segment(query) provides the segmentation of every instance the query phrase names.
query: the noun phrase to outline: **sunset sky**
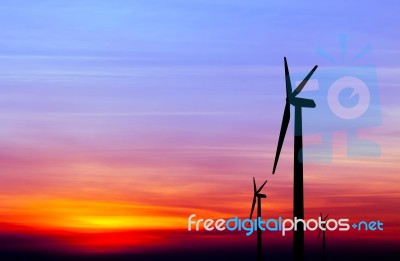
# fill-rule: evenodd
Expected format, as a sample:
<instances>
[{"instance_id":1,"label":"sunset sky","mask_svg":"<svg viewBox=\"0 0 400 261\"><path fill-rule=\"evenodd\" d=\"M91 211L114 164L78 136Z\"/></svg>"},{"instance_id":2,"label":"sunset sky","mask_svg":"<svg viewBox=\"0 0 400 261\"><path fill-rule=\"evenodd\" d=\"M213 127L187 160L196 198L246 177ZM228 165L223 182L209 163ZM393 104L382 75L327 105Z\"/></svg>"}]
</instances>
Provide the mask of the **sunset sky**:
<instances>
[{"instance_id":1,"label":"sunset sky","mask_svg":"<svg viewBox=\"0 0 400 261\"><path fill-rule=\"evenodd\" d=\"M253 175L259 184L269 179L264 191L268 196L263 205L264 217L292 218L293 140L292 126L287 134L277 172L272 176L272 168L285 100L283 56L287 56L292 76L301 80L315 64L320 65L312 78L319 81L319 91L305 90L300 96L307 97L307 93L319 98L315 111L304 109L305 132L304 141L306 146L320 144L326 137L333 147L320 154L305 149L305 157L311 159L304 166L305 218L316 218L321 211L335 218L347 217L351 220L381 220L385 225L384 232L367 235L393 242L400 240L399 144L400 140L399 69L399 4L341 1L326 4L320 1L301 3L294 1L171 0L167 1L69 1L2 1L0 8L0 176L0 241L11 235L54 238L52 242L39 245L26 240L4 245L0 248L45 249L53 245L68 246L71 251L120 251L155 245L161 249L177 247L185 240L199 240L207 234L186 234L188 216L193 213L202 218L247 217L251 208ZM371 87L371 109L358 121L340 120L336 123L326 109L327 76L341 77L341 73L362 78ZM362 146L347 133L356 133L359 139L373 141L375 150ZM111 233L118 241L95 241L96 233ZM335 235L338 240L365 236L354 232ZM348 142L352 142L357 157L348 157ZM328 155L324 162L313 162L318 155ZM241 234L236 237L238 242L250 240ZM363 73L365 67L372 68L372 75Z\"/></svg>"}]
</instances>

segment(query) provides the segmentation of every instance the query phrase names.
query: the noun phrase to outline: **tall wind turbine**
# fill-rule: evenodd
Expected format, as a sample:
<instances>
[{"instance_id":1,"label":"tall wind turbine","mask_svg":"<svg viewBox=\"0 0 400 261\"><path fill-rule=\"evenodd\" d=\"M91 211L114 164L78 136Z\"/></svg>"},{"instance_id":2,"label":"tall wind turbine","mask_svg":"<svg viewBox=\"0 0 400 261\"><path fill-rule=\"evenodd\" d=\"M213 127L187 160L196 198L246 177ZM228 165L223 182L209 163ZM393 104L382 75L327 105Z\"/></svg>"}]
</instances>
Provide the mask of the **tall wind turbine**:
<instances>
[{"instance_id":1,"label":"tall wind turbine","mask_svg":"<svg viewBox=\"0 0 400 261\"><path fill-rule=\"evenodd\" d=\"M293 210L293 215L299 219L304 219L304 209L303 186L303 154L302 147L303 149L302 140L302 108L315 108L316 106L315 102L310 99L296 97L302 90L317 68L317 64L297 87L293 92L286 58L285 56L284 60L285 68L286 90L286 102L282 122L273 169L273 175L275 172L276 168L290 119L290 105L293 105L295 109L294 132L294 163ZM297 229L294 233L293 239L294 255L294 260L303 261L304 259L304 226L302 222L299 222Z\"/></svg>"},{"instance_id":2,"label":"tall wind turbine","mask_svg":"<svg viewBox=\"0 0 400 261\"><path fill-rule=\"evenodd\" d=\"M255 179L253 176L253 183L254 193L251 211L250 214L250 219L252 219L252 217L254 210L256 202L256 197L257 199L257 218L261 218L261 199L268 197L264 194L260 193L267 181L267 179L257 191ZM257 261L261 261L262 259L262 238L261 229L258 228L258 222L257 224Z\"/></svg>"},{"instance_id":3,"label":"tall wind turbine","mask_svg":"<svg viewBox=\"0 0 400 261\"><path fill-rule=\"evenodd\" d=\"M326 236L325 238L326 228L326 224L324 224L323 227L325 230L321 230L321 229L319 230L318 239L320 238L321 232L322 231L322 260L325 261L327 260L326 251ZM328 216L327 214L324 219L322 216L322 213L320 213L320 216L322 221L326 221L326 220Z\"/></svg>"}]
</instances>

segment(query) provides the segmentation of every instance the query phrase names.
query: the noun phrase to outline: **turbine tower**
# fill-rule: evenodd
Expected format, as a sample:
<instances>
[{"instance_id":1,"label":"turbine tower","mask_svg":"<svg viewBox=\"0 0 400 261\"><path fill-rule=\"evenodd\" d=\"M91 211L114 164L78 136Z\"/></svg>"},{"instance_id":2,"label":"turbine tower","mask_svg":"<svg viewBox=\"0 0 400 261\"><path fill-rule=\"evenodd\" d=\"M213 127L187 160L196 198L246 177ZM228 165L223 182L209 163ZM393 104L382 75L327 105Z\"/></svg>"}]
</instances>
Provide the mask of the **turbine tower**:
<instances>
[{"instance_id":1,"label":"turbine tower","mask_svg":"<svg viewBox=\"0 0 400 261\"><path fill-rule=\"evenodd\" d=\"M322 260L325 261L327 260L326 249L326 236L325 238L326 228L326 224L322 225L324 226L321 225L325 230L321 230L320 228L318 235L318 239L320 239L321 231L322 231ZM320 213L321 221L326 221L326 220L328 216L327 214L324 219L322 216L322 213Z\"/></svg>"},{"instance_id":2,"label":"turbine tower","mask_svg":"<svg viewBox=\"0 0 400 261\"><path fill-rule=\"evenodd\" d=\"M290 105L293 105L295 109L294 130L294 175L293 198L293 215L299 219L304 219L303 171L303 167L302 120L302 108L315 108L316 106L315 102L310 99L296 97L302 90L317 68L317 64L293 92L286 57L284 59L286 87L286 101L279 138L276 153L273 169L273 174L275 173L281 150L288 126L290 119ZM304 226L302 222L299 222L296 230L293 235L294 260L299 261L304 261Z\"/></svg>"},{"instance_id":3,"label":"turbine tower","mask_svg":"<svg viewBox=\"0 0 400 261\"><path fill-rule=\"evenodd\" d=\"M252 219L252 217L254 210L256 202L256 197L257 199L257 261L261 261L262 259L262 233L261 229L258 228L258 221L260 217L261 219L261 199L268 197L264 194L260 193L267 181L267 179L257 191L255 179L253 176L253 185L254 193L251 211L250 214L250 219Z\"/></svg>"}]
</instances>

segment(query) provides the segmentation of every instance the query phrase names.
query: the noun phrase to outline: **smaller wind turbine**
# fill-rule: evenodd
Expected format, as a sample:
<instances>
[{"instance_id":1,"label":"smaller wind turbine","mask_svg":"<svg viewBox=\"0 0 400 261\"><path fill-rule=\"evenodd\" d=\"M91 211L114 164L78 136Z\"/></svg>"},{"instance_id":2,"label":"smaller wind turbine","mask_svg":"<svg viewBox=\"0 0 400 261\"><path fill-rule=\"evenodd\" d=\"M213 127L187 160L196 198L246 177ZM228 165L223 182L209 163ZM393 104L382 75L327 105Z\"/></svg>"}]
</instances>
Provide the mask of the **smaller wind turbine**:
<instances>
[{"instance_id":1,"label":"smaller wind turbine","mask_svg":"<svg viewBox=\"0 0 400 261\"><path fill-rule=\"evenodd\" d=\"M324 222L323 226L321 223L321 227L325 229L325 230L319 230L318 239L320 239L321 231L322 233L322 242L323 252L323 256L322 260L325 261L327 260L326 251L326 235L325 237L326 230L326 225ZM329 217L328 216L327 214L324 219L322 216L322 213L320 213L321 221L327 221L325 220Z\"/></svg>"},{"instance_id":2,"label":"smaller wind turbine","mask_svg":"<svg viewBox=\"0 0 400 261\"><path fill-rule=\"evenodd\" d=\"M257 219L258 221L260 217L261 219L261 199L268 197L264 194L260 193L267 181L267 180L263 183L261 187L257 190L255 179L253 176L253 183L254 193L251 211L250 215L250 219L252 219L252 217L254 210L256 202L256 197L257 199ZM257 228L257 261L261 261L262 259L262 238L261 229ZM258 227L258 222L257 225Z\"/></svg>"}]
</instances>

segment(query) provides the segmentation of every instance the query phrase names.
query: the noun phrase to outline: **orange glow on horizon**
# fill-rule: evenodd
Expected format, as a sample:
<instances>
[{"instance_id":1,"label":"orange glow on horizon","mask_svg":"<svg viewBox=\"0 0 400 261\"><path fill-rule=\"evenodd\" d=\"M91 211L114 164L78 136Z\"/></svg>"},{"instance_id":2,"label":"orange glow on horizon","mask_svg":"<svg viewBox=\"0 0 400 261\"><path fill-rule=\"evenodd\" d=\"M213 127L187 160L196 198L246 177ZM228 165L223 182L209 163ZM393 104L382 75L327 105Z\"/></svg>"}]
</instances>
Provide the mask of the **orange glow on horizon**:
<instances>
[{"instance_id":1,"label":"orange glow on horizon","mask_svg":"<svg viewBox=\"0 0 400 261\"><path fill-rule=\"evenodd\" d=\"M128 204L123 202L104 202L74 199L40 198L25 197L17 196L12 198L3 196L2 201L8 203L0 215L0 221L6 223L18 224L31 227L51 229L52 228L82 231L82 230L105 231L139 229L173 229L182 226L186 221L185 216L173 215L167 213L173 211L179 211L179 209L170 208L166 207Z\"/></svg>"}]
</instances>

